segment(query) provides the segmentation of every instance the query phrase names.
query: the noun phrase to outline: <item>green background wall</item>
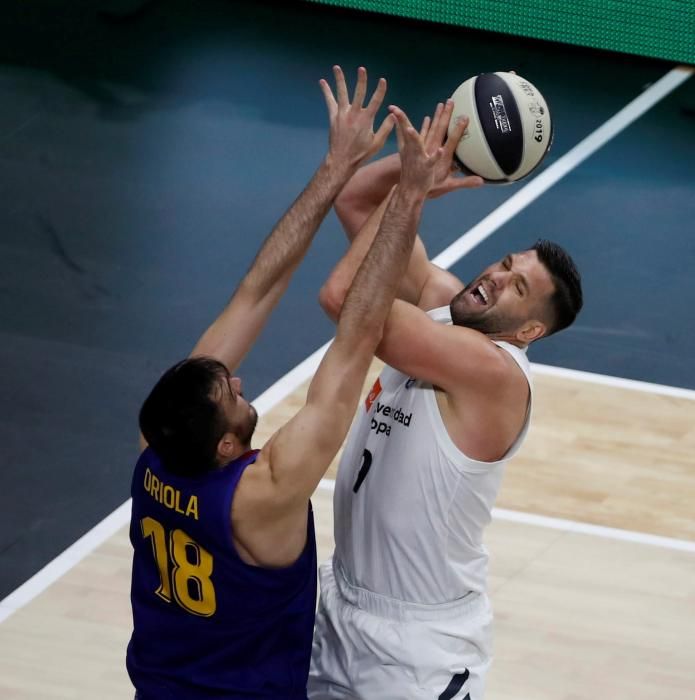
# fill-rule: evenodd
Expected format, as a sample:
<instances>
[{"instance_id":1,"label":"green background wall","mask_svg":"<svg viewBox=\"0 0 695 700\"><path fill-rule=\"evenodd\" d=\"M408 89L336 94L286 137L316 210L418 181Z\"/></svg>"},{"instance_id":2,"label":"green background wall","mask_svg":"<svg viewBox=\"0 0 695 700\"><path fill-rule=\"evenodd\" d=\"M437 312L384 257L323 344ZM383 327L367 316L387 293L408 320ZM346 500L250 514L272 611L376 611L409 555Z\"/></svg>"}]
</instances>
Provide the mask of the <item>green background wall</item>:
<instances>
[{"instance_id":1,"label":"green background wall","mask_svg":"<svg viewBox=\"0 0 695 700\"><path fill-rule=\"evenodd\" d=\"M419 19L572 44L695 64L695 0L410 0L308 0L315 2Z\"/></svg>"}]
</instances>

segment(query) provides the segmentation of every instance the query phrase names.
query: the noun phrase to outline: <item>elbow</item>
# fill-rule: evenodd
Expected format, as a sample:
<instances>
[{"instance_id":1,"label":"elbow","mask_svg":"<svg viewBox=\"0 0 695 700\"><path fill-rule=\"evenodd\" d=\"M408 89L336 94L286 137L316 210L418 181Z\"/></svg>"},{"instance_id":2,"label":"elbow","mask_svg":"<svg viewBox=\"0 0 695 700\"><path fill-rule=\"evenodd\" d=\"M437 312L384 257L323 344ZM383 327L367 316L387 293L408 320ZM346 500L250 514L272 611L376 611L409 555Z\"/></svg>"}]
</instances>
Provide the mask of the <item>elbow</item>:
<instances>
[{"instance_id":1,"label":"elbow","mask_svg":"<svg viewBox=\"0 0 695 700\"><path fill-rule=\"evenodd\" d=\"M338 318L345 298L345 291L338 288L338 285L330 279L322 286L319 295L319 302L321 307L329 318L335 322Z\"/></svg>"},{"instance_id":2,"label":"elbow","mask_svg":"<svg viewBox=\"0 0 695 700\"><path fill-rule=\"evenodd\" d=\"M346 214L349 207L348 201L348 197L345 192L345 188L343 188L334 201L334 210L340 221L343 222L343 219Z\"/></svg>"},{"instance_id":3,"label":"elbow","mask_svg":"<svg viewBox=\"0 0 695 700\"><path fill-rule=\"evenodd\" d=\"M372 203L352 192L349 184L343 189L334 202L334 210L349 241L353 241L373 210L380 202Z\"/></svg>"},{"instance_id":4,"label":"elbow","mask_svg":"<svg viewBox=\"0 0 695 700\"><path fill-rule=\"evenodd\" d=\"M344 224L346 220L349 220L351 215L357 204L354 196L348 183L337 196L334 202L334 210L340 221Z\"/></svg>"}]
</instances>

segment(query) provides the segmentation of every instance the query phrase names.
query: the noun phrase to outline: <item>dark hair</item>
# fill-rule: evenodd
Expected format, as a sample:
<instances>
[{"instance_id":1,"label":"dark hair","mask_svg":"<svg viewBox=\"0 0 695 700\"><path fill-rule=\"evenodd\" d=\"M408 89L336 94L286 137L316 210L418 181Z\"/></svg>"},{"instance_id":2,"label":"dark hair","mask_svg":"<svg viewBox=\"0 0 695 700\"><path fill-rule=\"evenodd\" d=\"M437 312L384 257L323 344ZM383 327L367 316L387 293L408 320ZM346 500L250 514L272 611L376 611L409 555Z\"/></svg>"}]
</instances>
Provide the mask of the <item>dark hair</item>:
<instances>
[{"instance_id":1,"label":"dark hair","mask_svg":"<svg viewBox=\"0 0 695 700\"><path fill-rule=\"evenodd\" d=\"M159 456L167 470L177 475L192 476L214 470L217 466L217 445L228 428L226 417L214 397L215 387L230 374L224 364L211 358L197 357L184 360L167 370L155 385L144 402L139 414L139 423L142 434L149 445Z\"/></svg>"},{"instance_id":2,"label":"dark hair","mask_svg":"<svg viewBox=\"0 0 695 700\"><path fill-rule=\"evenodd\" d=\"M583 297L580 273L571 257L562 247L555 243L544 239L539 239L532 248L537 254L539 260L549 272L555 287L555 291L550 299L552 310L552 319L546 337L567 327L572 324L583 305Z\"/></svg>"}]
</instances>

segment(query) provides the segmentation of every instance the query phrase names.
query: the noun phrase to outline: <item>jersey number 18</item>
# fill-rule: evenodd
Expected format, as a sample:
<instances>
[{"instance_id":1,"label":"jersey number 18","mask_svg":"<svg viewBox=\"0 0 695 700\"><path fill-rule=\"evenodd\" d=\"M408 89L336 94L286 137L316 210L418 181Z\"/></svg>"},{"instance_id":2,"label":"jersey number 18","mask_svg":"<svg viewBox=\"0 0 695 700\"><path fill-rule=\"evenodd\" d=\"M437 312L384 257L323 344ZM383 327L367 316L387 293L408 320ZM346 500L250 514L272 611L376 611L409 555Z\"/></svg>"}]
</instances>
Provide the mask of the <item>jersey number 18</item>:
<instances>
[{"instance_id":1,"label":"jersey number 18","mask_svg":"<svg viewBox=\"0 0 695 700\"><path fill-rule=\"evenodd\" d=\"M212 616L216 610L216 600L215 591L210 577L213 569L213 556L182 530L178 529L171 531L168 538L165 528L160 522L150 517L145 517L140 521L143 537L151 539L153 553L160 577L160 585L155 592L161 598L169 603L173 600L189 613L205 617Z\"/></svg>"}]
</instances>

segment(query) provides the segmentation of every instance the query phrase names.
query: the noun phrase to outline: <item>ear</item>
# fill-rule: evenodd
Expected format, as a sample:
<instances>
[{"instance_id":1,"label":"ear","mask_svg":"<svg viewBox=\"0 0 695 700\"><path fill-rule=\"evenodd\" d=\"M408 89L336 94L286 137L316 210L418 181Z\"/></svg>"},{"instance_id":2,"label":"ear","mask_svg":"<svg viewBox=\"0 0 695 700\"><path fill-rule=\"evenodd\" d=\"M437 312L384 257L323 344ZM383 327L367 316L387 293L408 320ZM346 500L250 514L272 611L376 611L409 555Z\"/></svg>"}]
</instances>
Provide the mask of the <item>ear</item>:
<instances>
[{"instance_id":1,"label":"ear","mask_svg":"<svg viewBox=\"0 0 695 700\"><path fill-rule=\"evenodd\" d=\"M545 335L547 331L546 325L542 322L538 320L530 320L519 329L516 334L516 339L525 345L527 345Z\"/></svg>"},{"instance_id":2,"label":"ear","mask_svg":"<svg viewBox=\"0 0 695 700\"><path fill-rule=\"evenodd\" d=\"M223 465L232 460L239 446L237 436L231 432L227 432L222 437L218 443L217 450L218 459L219 459Z\"/></svg>"}]
</instances>

